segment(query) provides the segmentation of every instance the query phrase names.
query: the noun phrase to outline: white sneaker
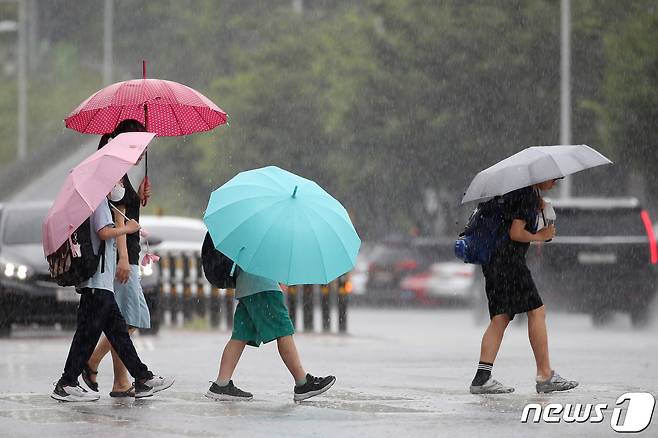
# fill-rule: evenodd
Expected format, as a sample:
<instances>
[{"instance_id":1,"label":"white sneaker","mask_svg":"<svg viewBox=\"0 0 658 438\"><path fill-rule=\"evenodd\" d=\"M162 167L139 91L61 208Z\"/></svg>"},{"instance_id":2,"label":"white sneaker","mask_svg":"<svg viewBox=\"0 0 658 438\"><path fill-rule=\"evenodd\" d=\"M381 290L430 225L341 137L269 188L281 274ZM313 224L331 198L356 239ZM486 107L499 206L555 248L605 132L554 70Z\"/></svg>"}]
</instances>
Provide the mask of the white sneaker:
<instances>
[{"instance_id":1,"label":"white sneaker","mask_svg":"<svg viewBox=\"0 0 658 438\"><path fill-rule=\"evenodd\" d=\"M544 381L542 381L540 376L537 376L536 381L536 389L537 393L549 393L557 391L565 391L570 390L577 387L579 383L575 381L566 380L553 370L550 378Z\"/></svg>"},{"instance_id":2,"label":"white sneaker","mask_svg":"<svg viewBox=\"0 0 658 438\"><path fill-rule=\"evenodd\" d=\"M151 378L142 383L135 381L135 397L138 398L147 397L151 396L155 393L165 390L172 386L175 380L173 377L166 377L155 375L151 375Z\"/></svg>"},{"instance_id":3,"label":"white sneaker","mask_svg":"<svg viewBox=\"0 0 658 438\"><path fill-rule=\"evenodd\" d=\"M55 384L55 388L51 396L53 399L66 402L87 402L98 401L100 397L98 394L94 394L87 391L78 384L75 386L63 385L60 380Z\"/></svg>"},{"instance_id":4,"label":"white sneaker","mask_svg":"<svg viewBox=\"0 0 658 438\"><path fill-rule=\"evenodd\" d=\"M472 385L471 384L470 389L471 394L499 394L510 393L514 392L514 388L506 386L491 377L483 384L478 386Z\"/></svg>"}]
</instances>

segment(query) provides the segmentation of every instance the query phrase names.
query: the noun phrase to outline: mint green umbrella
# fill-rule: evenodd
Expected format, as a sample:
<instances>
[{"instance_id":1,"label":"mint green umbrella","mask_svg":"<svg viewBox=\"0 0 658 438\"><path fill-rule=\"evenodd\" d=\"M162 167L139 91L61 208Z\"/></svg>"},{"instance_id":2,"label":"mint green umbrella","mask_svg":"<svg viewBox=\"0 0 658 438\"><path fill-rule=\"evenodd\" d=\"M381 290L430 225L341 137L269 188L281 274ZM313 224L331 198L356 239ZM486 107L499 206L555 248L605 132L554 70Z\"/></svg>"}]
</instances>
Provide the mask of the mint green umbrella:
<instances>
[{"instance_id":1,"label":"mint green umbrella","mask_svg":"<svg viewBox=\"0 0 658 438\"><path fill-rule=\"evenodd\" d=\"M344 207L314 182L273 166L241 172L212 193L204 217L204 221L218 250L226 255L245 271L289 285L302 284L326 284L353 268L361 242Z\"/></svg>"}]
</instances>

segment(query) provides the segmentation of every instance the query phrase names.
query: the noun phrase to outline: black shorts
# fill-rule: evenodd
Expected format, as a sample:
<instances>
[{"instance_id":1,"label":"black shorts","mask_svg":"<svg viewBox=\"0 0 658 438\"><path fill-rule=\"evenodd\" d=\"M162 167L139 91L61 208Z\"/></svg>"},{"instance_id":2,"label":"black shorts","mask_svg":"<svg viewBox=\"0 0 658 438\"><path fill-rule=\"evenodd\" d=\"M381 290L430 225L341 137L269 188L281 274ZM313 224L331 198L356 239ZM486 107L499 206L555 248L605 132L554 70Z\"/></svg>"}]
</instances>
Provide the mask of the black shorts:
<instances>
[{"instance_id":1,"label":"black shorts","mask_svg":"<svg viewBox=\"0 0 658 438\"><path fill-rule=\"evenodd\" d=\"M524 313L538 308L543 305L530 271L526 265L524 258L513 257L506 259L494 257L491 263L482 267L485 280L485 287L488 303L490 318L500 314L508 314L511 321L517 313Z\"/></svg>"}]
</instances>

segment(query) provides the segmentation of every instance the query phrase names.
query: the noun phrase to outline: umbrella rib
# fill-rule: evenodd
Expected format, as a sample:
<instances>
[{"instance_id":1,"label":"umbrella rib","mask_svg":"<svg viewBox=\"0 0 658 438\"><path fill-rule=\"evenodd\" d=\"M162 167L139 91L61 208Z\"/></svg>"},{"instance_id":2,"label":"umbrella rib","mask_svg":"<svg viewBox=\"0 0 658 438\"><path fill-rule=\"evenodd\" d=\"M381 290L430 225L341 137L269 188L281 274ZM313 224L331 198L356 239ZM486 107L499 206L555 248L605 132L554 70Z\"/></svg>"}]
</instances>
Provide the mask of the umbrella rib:
<instances>
[{"instance_id":1,"label":"umbrella rib","mask_svg":"<svg viewBox=\"0 0 658 438\"><path fill-rule=\"evenodd\" d=\"M192 107L199 116L202 121L206 124L207 128L206 130L208 131L213 129L207 121L206 121L198 110L196 106L192 106Z\"/></svg>"},{"instance_id":2,"label":"umbrella rib","mask_svg":"<svg viewBox=\"0 0 658 438\"><path fill-rule=\"evenodd\" d=\"M234 206L236 204L242 202L253 201L254 199L273 198L279 198L282 196L278 195L264 196L245 196L244 198L233 201L228 202L217 208L209 212L210 216L211 215L223 209ZM274 204L269 204L272 205ZM270 207L265 207L268 208Z\"/></svg>"},{"instance_id":3,"label":"umbrella rib","mask_svg":"<svg viewBox=\"0 0 658 438\"><path fill-rule=\"evenodd\" d=\"M321 259L320 257L322 269L324 273L324 279L326 282L327 276L327 270L324 261L324 255L321 244L320 243L317 237L317 235L314 231L314 233L312 234L321 255ZM306 218L311 227L315 231L315 227L313 227L313 223L308 216L305 211L301 210L300 211Z\"/></svg>"},{"instance_id":4,"label":"umbrella rib","mask_svg":"<svg viewBox=\"0 0 658 438\"><path fill-rule=\"evenodd\" d=\"M289 261L288 268L288 272L286 278L286 284L288 284L289 283L291 278L292 264L293 251L295 238L295 233L293 232L292 234L288 259ZM297 218L295 214L292 219L293 223L293 225L292 229L294 230L294 222L295 224Z\"/></svg>"},{"instance_id":5,"label":"umbrella rib","mask_svg":"<svg viewBox=\"0 0 658 438\"><path fill-rule=\"evenodd\" d=\"M99 109L96 109L93 115L94 116L91 116L89 120L85 126L82 132L85 132L89 126L92 122L93 120L101 109L102 108L97 108Z\"/></svg>"},{"instance_id":6,"label":"umbrella rib","mask_svg":"<svg viewBox=\"0 0 658 438\"><path fill-rule=\"evenodd\" d=\"M264 238L274 226L276 222L277 221L273 220L270 225L267 229L263 234L263 238L256 249L253 252L254 255L258 253L258 252L262 246L265 240L265 238ZM279 215L283 215L286 211L284 208ZM256 214L253 215L251 215L249 219L246 220L248 220L256 216ZM258 214L259 214L266 210L267 209L260 210ZM252 258L253 260L253 256L252 254ZM245 220L243 223L246 222ZM280 203L284 201L279 202Z\"/></svg>"},{"instance_id":7,"label":"umbrella rib","mask_svg":"<svg viewBox=\"0 0 658 438\"><path fill-rule=\"evenodd\" d=\"M256 211L252 212L249 216L233 227L231 231L227 233L225 237L216 246L223 242L228 238L240 227L246 222L256 215L261 213L266 210L271 208L284 201L278 201L278 202L265 206ZM217 213L218 210L215 210L210 216ZM239 200L235 202L240 202ZM205 225L208 226L208 224Z\"/></svg>"},{"instance_id":8,"label":"umbrella rib","mask_svg":"<svg viewBox=\"0 0 658 438\"><path fill-rule=\"evenodd\" d=\"M350 219L349 220L349 215L342 205L338 201L338 205L343 208L343 212L340 211L328 206L323 203L313 199L313 198L309 197L306 202L314 204L316 208L320 208L331 213L335 215L348 225L353 226ZM347 217L344 216L340 213L344 213Z\"/></svg>"},{"instance_id":9,"label":"umbrella rib","mask_svg":"<svg viewBox=\"0 0 658 438\"><path fill-rule=\"evenodd\" d=\"M168 104L176 121L176 123L179 128L181 134L179 135L185 135L183 131L183 128L178 118L173 106L171 102Z\"/></svg>"},{"instance_id":10,"label":"umbrella rib","mask_svg":"<svg viewBox=\"0 0 658 438\"><path fill-rule=\"evenodd\" d=\"M284 191L288 190L288 187L284 186L280 181L268 174L264 172L262 172L263 168L255 170L259 171L258 174L266 178L271 181L279 187ZM289 193L292 194L292 192Z\"/></svg>"},{"instance_id":11,"label":"umbrella rib","mask_svg":"<svg viewBox=\"0 0 658 438\"><path fill-rule=\"evenodd\" d=\"M114 125L115 127L112 132L115 130L118 125L122 120L122 115L126 107L126 105L122 105L119 110L117 118Z\"/></svg>"},{"instance_id":12,"label":"umbrella rib","mask_svg":"<svg viewBox=\"0 0 658 438\"><path fill-rule=\"evenodd\" d=\"M347 246L342 238L325 218L325 217L319 214L319 213L313 212L316 213L319 219L325 223L327 227L330 231L332 233L336 236L336 239L340 241L343 245L342 244L342 249L350 260L351 260L350 254L349 254L347 250ZM351 227L354 227L351 225L350 223ZM357 236L358 238L358 233Z\"/></svg>"}]
</instances>

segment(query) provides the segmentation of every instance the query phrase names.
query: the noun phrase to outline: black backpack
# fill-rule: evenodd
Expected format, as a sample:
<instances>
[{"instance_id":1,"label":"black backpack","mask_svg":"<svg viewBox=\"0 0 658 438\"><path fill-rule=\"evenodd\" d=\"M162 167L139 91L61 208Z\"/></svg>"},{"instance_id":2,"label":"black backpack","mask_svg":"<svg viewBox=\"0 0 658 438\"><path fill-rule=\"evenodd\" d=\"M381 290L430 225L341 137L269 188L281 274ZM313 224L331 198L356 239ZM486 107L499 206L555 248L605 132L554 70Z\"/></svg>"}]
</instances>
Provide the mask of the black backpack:
<instances>
[{"instance_id":1,"label":"black backpack","mask_svg":"<svg viewBox=\"0 0 658 438\"><path fill-rule=\"evenodd\" d=\"M101 272L104 272L105 262L105 241L101 241L99 248L98 255L93 253L93 247L91 239L91 229L90 220L88 217L60 247L56 252L46 256L49 266L50 275L59 286L75 286L91 278L96 272L99 262L102 261Z\"/></svg>"},{"instance_id":2,"label":"black backpack","mask_svg":"<svg viewBox=\"0 0 658 438\"><path fill-rule=\"evenodd\" d=\"M231 274L234 264L234 262L216 248L209 233L207 232L202 246L201 257L203 272L207 280L214 286L221 289L236 288L236 279L240 269L237 266L232 276Z\"/></svg>"}]
</instances>

